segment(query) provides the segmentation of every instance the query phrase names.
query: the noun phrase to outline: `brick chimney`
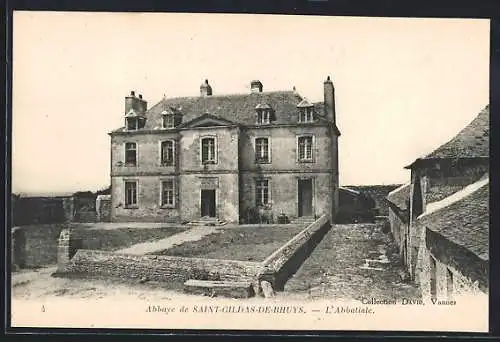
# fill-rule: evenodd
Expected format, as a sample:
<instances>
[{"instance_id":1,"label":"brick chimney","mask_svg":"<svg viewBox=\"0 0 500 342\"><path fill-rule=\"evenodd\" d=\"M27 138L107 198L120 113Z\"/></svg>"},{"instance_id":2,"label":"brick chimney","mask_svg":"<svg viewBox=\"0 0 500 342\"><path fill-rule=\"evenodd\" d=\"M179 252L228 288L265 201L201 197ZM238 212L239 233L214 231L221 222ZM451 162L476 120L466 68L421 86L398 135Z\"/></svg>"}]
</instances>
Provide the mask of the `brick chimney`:
<instances>
[{"instance_id":1,"label":"brick chimney","mask_svg":"<svg viewBox=\"0 0 500 342\"><path fill-rule=\"evenodd\" d=\"M200 96L204 97L213 95L212 94L212 88L209 84L208 80L206 78L205 82L200 85Z\"/></svg>"},{"instance_id":2,"label":"brick chimney","mask_svg":"<svg viewBox=\"0 0 500 342\"><path fill-rule=\"evenodd\" d=\"M144 114L147 110L147 103L148 102L143 99L142 94L139 94L137 98L135 91L131 91L129 96L126 96L125 101L125 114L127 114L132 108L138 114Z\"/></svg>"},{"instance_id":3,"label":"brick chimney","mask_svg":"<svg viewBox=\"0 0 500 342\"><path fill-rule=\"evenodd\" d=\"M328 76L326 80L325 82L324 80L324 103L325 117L332 121L333 122L335 122L336 118L335 111L335 94L334 86L330 78L330 76Z\"/></svg>"},{"instance_id":4,"label":"brick chimney","mask_svg":"<svg viewBox=\"0 0 500 342\"><path fill-rule=\"evenodd\" d=\"M251 93L259 93L263 91L263 87L262 83L258 80L255 80L251 81Z\"/></svg>"}]
</instances>

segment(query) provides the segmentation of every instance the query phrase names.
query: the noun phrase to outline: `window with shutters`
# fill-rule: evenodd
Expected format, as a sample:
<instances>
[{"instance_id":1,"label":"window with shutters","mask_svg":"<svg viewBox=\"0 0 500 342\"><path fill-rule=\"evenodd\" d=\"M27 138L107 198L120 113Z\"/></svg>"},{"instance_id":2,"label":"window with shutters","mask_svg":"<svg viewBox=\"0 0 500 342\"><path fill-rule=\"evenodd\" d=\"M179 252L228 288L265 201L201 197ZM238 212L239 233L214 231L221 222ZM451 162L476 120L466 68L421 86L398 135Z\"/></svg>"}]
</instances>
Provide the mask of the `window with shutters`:
<instances>
[{"instance_id":1,"label":"window with shutters","mask_svg":"<svg viewBox=\"0 0 500 342\"><path fill-rule=\"evenodd\" d=\"M129 143L125 143L125 165L128 166L136 166L137 164L137 144L134 142L127 142Z\"/></svg>"},{"instance_id":2,"label":"window with shutters","mask_svg":"<svg viewBox=\"0 0 500 342\"><path fill-rule=\"evenodd\" d=\"M162 142L161 143L161 165L164 166L172 166L174 165L175 157L175 141L171 140L167 140Z\"/></svg>"},{"instance_id":3,"label":"window with shutters","mask_svg":"<svg viewBox=\"0 0 500 342\"><path fill-rule=\"evenodd\" d=\"M260 207L264 206L268 206L270 203L270 195L269 184L269 180L265 179L259 179L255 181L256 199L256 206Z\"/></svg>"},{"instance_id":4,"label":"window with shutters","mask_svg":"<svg viewBox=\"0 0 500 342\"><path fill-rule=\"evenodd\" d=\"M269 163L270 161L270 143L269 138L265 137L255 138L255 157L256 163Z\"/></svg>"},{"instance_id":5,"label":"window with shutters","mask_svg":"<svg viewBox=\"0 0 500 342\"><path fill-rule=\"evenodd\" d=\"M215 137L206 137L201 139L201 159L203 164L215 164L216 162L216 141Z\"/></svg>"},{"instance_id":6,"label":"window with shutters","mask_svg":"<svg viewBox=\"0 0 500 342\"><path fill-rule=\"evenodd\" d=\"M297 154L298 152L297 158L299 162L312 162L314 157L313 152L313 137L311 136L300 136L297 140Z\"/></svg>"},{"instance_id":7,"label":"window with shutters","mask_svg":"<svg viewBox=\"0 0 500 342\"><path fill-rule=\"evenodd\" d=\"M172 179L168 180L163 180L161 183L161 190L162 188L161 197L161 206L166 207L174 207L175 205L175 181Z\"/></svg>"},{"instance_id":8,"label":"window with shutters","mask_svg":"<svg viewBox=\"0 0 500 342\"><path fill-rule=\"evenodd\" d=\"M137 192L138 182L134 180L135 181L125 181L125 207L136 207L137 205Z\"/></svg>"}]
</instances>

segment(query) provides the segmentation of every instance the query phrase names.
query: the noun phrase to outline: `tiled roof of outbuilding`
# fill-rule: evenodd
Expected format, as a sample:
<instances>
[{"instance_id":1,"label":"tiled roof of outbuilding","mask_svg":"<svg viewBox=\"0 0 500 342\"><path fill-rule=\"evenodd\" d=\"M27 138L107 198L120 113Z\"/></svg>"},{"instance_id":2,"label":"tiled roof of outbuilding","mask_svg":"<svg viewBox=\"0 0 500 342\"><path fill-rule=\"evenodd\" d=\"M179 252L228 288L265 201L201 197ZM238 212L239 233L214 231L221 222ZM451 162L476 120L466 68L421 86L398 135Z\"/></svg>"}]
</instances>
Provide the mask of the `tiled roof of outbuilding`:
<instances>
[{"instance_id":1,"label":"tiled roof of outbuilding","mask_svg":"<svg viewBox=\"0 0 500 342\"><path fill-rule=\"evenodd\" d=\"M472 122L463 129L452 139L438 148L434 151L423 158L423 159L446 158L464 158L485 157L489 157L489 117L490 113L488 104L476 117Z\"/></svg>"},{"instance_id":2,"label":"tiled roof of outbuilding","mask_svg":"<svg viewBox=\"0 0 500 342\"><path fill-rule=\"evenodd\" d=\"M442 184L438 185L434 185L428 188L425 194L426 196L426 202L429 203L439 201L457 192L464 188L464 185L458 184L459 185L453 184Z\"/></svg>"},{"instance_id":3,"label":"tiled roof of outbuilding","mask_svg":"<svg viewBox=\"0 0 500 342\"><path fill-rule=\"evenodd\" d=\"M481 187L461 199L442 208L421 216L417 221L417 224L422 225L438 233L456 244L466 248L484 260L489 260L489 183L485 182Z\"/></svg>"},{"instance_id":4,"label":"tiled roof of outbuilding","mask_svg":"<svg viewBox=\"0 0 500 342\"><path fill-rule=\"evenodd\" d=\"M390 202L397 206L399 209L404 210L408 209L408 204L410 193L410 184L405 184L392 191L387 195L386 199Z\"/></svg>"}]
</instances>

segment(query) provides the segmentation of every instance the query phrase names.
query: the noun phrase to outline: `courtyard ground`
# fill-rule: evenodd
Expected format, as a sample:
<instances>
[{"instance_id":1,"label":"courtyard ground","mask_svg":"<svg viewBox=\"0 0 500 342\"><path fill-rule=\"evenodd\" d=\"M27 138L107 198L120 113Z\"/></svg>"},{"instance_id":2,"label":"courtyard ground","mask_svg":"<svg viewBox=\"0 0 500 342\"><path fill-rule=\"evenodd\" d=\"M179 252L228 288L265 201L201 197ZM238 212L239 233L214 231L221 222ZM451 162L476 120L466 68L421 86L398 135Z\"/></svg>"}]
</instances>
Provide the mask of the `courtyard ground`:
<instances>
[{"instance_id":1,"label":"courtyard ground","mask_svg":"<svg viewBox=\"0 0 500 342\"><path fill-rule=\"evenodd\" d=\"M397 249L389 234L384 234L376 224L347 224L345 225L334 225L293 277L286 283L284 292L279 295L287 297L307 299L327 298L334 299L351 299L358 300L363 297L382 299L419 298L419 291L415 286L402 281L401 276L403 268L399 261Z\"/></svg>"},{"instance_id":2,"label":"courtyard ground","mask_svg":"<svg viewBox=\"0 0 500 342\"><path fill-rule=\"evenodd\" d=\"M368 224L334 225L297 272L286 284L285 291L277 294L278 299L351 299L356 300L362 297L382 299L397 299L403 297L419 297L417 288L410 284L403 283L400 278L401 269L395 247L389 235L382 233L376 225ZM74 299L149 300L159 300L178 299L189 295L167 289L163 285L151 282L142 284L138 282L125 283L109 279L75 279L50 277L55 270L55 265L33 270L23 270L12 273L12 301L19 300L62 298ZM228 227L219 234L207 235L212 239L203 239L172 247L170 253L192 254L196 256L206 247L205 253L211 257L219 257L232 258L251 255L267 255L280 246L292 233L298 233L303 227L290 228L285 234L278 226L263 227L259 229L248 230L244 233L237 229ZM249 243L249 239L266 236L260 244ZM277 237L282 241L277 244ZM227 249L228 245L234 248Z\"/></svg>"}]
</instances>

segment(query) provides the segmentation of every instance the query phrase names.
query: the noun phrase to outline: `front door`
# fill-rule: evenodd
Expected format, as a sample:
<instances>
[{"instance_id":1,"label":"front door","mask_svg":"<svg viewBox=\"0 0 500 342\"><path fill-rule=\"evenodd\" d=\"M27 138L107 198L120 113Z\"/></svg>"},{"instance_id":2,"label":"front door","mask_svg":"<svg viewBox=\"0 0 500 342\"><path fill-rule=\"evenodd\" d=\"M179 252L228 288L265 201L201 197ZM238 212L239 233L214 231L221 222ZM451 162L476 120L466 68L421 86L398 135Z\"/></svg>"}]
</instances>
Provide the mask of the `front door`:
<instances>
[{"instance_id":1,"label":"front door","mask_svg":"<svg viewBox=\"0 0 500 342\"><path fill-rule=\"evenodd\" d=\"M312 216L313 212L313 208L312 201L313 197L312 184L312 179L298 179L298 202L299 214L298 212L299 217L306 216Z\"/></svg>"},{"instance_id":2,"label":"front door","mask_svg":"<svg viewBox=\"0 0 500 342\"><path fill-rule=\"evenodd\" d=\"M215 190L201 190L201 217L215 217L216 215L216 201Z\"/></svg>"}]
</instances>

